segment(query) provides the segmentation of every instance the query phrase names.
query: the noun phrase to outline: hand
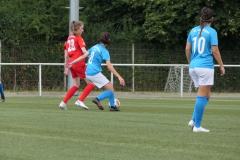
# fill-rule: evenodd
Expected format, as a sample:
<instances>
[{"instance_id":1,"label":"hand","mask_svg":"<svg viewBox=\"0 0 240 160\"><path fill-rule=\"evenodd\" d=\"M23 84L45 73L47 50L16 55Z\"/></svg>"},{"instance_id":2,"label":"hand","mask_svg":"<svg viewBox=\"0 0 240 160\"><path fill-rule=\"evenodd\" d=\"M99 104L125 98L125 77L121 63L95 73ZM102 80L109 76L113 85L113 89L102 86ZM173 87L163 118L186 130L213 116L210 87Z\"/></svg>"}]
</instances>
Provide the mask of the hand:
<instances>
[{"instance_id":1,"label":"hand","mask_svg":"<svg viewBox=\"0 0 240 160\"><path fill-rule=\"evenodd\" d=\"M225 74L225 69L223 66L221 68L220 66L221 74L220 73L221 76Z\"/></svg>"},{"instance_id":2,"label":"hand","mask_svg":"<svg viewBox=\"0 0 240 160\"><path fill-rule=\"evenodd\" d=\"M66 65L66 69L67 67L68 69L72 67L73 66L72 63L67 63Z\"/></svg>"},{"instance_id":3,"label":"hand","mask_svg":"<svg viewBox=\"0 0 240 160\"><path fill-rule=\"evenodd\" d=\"M64 68L67 68L68 64L67 62L64 64Z\"/></svg>"},{"instance_id":4,"label":"hand","mask_svg":"<svg viewBox=\"0 0 240 160\"><path fill-rule=\"evenodd\" d=\"M125 86L125 82L123 78L121 77L119 78L118 78L120 82L121 85L124 86Z\"/></svg>"},{"instance_id":5,"label":"hand","mask_svg":"<svg viewBox=\"0 0 240 160\"><path fill-rule=\"evenodd\" d=\"M68 75L68 68L65 68L64 70L64 74L67 75Z\"/></svg>"}]
</instances>

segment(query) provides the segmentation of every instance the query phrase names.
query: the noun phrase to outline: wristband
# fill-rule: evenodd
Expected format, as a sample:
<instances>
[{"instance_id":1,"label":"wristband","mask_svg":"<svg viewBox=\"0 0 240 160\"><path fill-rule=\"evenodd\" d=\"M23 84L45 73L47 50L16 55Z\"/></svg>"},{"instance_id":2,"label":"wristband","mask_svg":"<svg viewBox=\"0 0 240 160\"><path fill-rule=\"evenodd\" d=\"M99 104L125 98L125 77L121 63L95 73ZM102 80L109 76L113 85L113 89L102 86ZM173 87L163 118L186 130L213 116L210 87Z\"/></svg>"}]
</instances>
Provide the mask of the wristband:
<instances>
[{"instance_id":1,"label":"wristband","mask_svg":"<svg viewBox=\"0 0 240 160\"><path fill-rule=\"evenodd\" d=\"M76 63L73 62L70 64L74 65Z\"/></svg>"}]
</instances>

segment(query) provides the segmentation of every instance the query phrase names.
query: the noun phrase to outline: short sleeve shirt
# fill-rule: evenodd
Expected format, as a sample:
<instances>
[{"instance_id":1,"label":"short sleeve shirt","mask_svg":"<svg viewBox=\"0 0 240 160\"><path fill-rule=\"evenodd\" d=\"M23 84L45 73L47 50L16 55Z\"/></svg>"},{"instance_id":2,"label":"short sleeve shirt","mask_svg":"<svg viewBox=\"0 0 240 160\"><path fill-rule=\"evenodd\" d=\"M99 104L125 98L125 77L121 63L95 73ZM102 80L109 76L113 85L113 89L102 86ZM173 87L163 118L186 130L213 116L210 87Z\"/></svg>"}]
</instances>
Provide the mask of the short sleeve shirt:
<instances>
[{"instance_id":1,"label":"short sleeve shirt","mask_svg":"<svg viewBox=\"0 0 240 160\"><path fill-rule=\"evenodd\" d=\"M201 30L201 26L196 26L198 27L194 27L190 32L186 41L191 43L191 56L189 68L209 68L213 69L214 67L212 51L211 46L218 45L218 39L216 30L209 26L204 26L204 28L202 30L201 37L199 34Z\"/></svg>"},{"instance_id":2,"label":"short sleeve shirt","mask_svg":"<svg viewBox=\"0 0 240 160\"><path fill-rule=\"evenodd\" d=\"M64 48L66 49L64 50L67 50L69 58L69 61L67 62L71 62L79 57L83 55L83 53L81 49L82 47L86 47L86 45L82 37L80 36L78 36L70 35L68 38ZM76 65L85 65L85 59L84 59L80 61L75 64Z\"/></svg>"},{"instance_id":3,"label":"short sleeve shirt","mask_svg":"<svg viewBox=\"0 0 240 160\"><path fill-rule=\"evenodd\" d=\"M88 50L89 54L88 60L87 64L86 75L91 76L93 76L97 74L102 71L101 63L105 61L110 61L110 56L109 52L104 46L100 44L97 44L95 45Z\"/></svg>"}]
</instances>

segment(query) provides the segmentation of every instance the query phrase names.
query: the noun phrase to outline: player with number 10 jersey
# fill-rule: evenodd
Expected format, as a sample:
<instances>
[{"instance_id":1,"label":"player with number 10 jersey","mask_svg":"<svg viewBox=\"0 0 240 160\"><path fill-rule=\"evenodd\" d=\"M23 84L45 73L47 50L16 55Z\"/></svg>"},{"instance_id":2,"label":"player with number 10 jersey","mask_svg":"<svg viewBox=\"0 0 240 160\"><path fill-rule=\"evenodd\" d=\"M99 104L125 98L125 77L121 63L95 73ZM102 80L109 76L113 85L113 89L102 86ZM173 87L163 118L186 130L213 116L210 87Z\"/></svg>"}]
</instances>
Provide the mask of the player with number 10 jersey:
<instances>
[{"instance_id":1,"label":"player with number 10 jersey","mask_svg":"<svg viewBox=\"0 0 240 160\"><path fill-rule=\"evenodd\" d=\"M205 26L202 32L200 37L199 34L201 30L201 26L196 26L198 27L195 27L191 30L189 36L188 34L187 42L189 42L192 44L191 53L191 59L190 63L189 68L209 68L213 69L214 67L212 51L211 46L218 46L218 42L217 33L215 29L214 29L210 26Z\"/></svg>"}]
</instances>

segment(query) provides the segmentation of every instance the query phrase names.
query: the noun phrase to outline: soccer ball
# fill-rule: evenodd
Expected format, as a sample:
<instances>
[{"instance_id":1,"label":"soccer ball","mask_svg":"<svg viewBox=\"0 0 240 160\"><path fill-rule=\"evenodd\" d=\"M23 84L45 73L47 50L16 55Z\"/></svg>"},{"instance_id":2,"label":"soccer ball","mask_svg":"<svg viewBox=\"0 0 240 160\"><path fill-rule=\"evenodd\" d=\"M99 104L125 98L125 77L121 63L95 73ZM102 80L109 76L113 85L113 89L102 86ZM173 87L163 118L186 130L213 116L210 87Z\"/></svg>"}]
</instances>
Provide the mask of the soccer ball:
<instances>
[{"instance_id":1,"label":"soccer ball","mask_svg":"<svg viewBox=\"0 0 240 160\"><path fill-rule=\"evenodd\" d=\"M119 109L120 105L120 101L117 99L115 99L115 103L116 107L118 107ZM108 105L110 107L111 107L109 102Z\"/></svg>"}]
</instances>

